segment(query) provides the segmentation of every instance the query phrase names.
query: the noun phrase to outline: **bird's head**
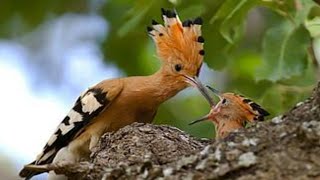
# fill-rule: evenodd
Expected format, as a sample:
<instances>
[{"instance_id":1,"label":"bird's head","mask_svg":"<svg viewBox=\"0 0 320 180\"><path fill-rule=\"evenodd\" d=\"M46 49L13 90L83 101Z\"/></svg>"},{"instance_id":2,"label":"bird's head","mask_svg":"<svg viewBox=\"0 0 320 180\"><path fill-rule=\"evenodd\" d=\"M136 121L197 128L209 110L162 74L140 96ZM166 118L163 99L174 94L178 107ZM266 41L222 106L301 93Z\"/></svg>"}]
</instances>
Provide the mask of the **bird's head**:
<instances>
[{"instance_id":1,"label":"bird's head","mask_svg":"<svg viewBox=\"0 0 320 180\"><path fill-rule=\"evenodd\" d=\"M202 22L201 18L197 18L193 20L188 20L181 22L176 12L162 9L162 18L164 22L164 25L158 23L154 20L152 20L152 27L147 28L149 36L151 36L155 43L159 59L162 60L162 71L168 76L172 76L175 81L186 86L190 85L195 86L196 79L198 76L202 65L204 53L203 46L204 40L201 34L201 28Z\"/></svg>"},{"instance_id":2,"label":"bird's head","mask_svg":"<svg viewBox=\"0 0 320 180\"><path fill-rule=\"evenodd\" d=\"M263 120L265 116L270 114L260 106L254 102L249 99L237 94L231 93L221 93L209 86L206 86L219 97L219 102L214 106L210 106L212 107L210 111L207 115L202 118L192 122L189 124L194 124L206 120L210 120L217 124L224 122L228 122L235 121L238 123L243 125L247 122L253 122L258 120L261 121ZM206 98L209 96L205 96Z\"/></svg>"}]
</instances>

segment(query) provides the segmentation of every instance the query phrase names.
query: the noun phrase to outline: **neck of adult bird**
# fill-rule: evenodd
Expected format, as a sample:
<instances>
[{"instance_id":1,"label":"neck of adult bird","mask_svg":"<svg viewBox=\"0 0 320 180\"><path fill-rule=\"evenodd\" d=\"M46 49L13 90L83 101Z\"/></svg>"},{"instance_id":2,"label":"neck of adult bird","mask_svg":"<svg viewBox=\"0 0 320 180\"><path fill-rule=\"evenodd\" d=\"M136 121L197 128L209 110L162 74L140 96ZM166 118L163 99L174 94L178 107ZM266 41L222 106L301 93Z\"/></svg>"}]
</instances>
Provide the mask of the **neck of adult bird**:
<instances>
[{"instance_id":1,"label":"neck of adult bird","mask_svg":"<svg viewBox=\"0 0 320 180\"><path fill-rule=\"evenodd\" d=\"M167 71L163 66L160 70L159 70L154 74L150 76L149 75L150 80L155 88L153 94L156 96L154 97L159 103L160 104L165 101L176 95L179 92L189 86L188 85L181 77L180 77Z\"/></svg>"}]
</instances>

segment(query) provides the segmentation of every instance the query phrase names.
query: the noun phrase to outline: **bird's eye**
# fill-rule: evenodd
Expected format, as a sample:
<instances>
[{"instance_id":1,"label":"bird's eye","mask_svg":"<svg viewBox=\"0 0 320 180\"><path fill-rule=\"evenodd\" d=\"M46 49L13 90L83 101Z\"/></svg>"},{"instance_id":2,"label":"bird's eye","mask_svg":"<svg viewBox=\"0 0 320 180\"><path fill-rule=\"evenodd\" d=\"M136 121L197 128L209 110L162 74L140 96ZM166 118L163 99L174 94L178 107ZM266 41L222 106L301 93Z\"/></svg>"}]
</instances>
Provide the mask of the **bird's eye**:
<instances>
[{"instance_id":1,"label":"bird's eye","mask_svg":"<svg viewBox=\"0 0 320 180\"><path fill-rule=\"evenodd\" d=\"M175 70L178 72L182 70L182 65L180 64L176 64L175 66Z\"/></svg>"},{"instance_id":2,"label":"bird's eye","mask_svg":"<svg viewBox=\"0 0 320 180\"><path fill-rule=\"evenodd\" d=\"M224 98L222 101L223 102L221 103L225 105L227 102L228 101Z\"/></svg>"}]
</instances>

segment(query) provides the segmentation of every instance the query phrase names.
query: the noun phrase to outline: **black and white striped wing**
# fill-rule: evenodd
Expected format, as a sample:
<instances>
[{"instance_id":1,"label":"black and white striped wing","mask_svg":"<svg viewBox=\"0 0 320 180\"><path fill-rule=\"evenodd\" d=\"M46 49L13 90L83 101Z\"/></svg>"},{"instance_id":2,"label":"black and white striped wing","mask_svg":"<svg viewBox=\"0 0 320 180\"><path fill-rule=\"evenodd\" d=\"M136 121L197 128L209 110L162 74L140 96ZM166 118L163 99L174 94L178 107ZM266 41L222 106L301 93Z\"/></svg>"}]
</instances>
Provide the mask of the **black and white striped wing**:
<instances>
[{"instance_id":1,"label":"black and white striped wing","mask_svg":"<svg viewBox=\"0 0 320 180\"><path fill-rule=\"evenodd\" d=\"M80 131L98 115L109 105L111 100L106 97L108 92L104 92L101 88L92 88L83 93L77 100L75 104L68 114L59 125L55 132L50 138L44 148L41 154L39 154L35 162L38 165L51 163L55 156L58 151L62 148L68 145L70 141L78 135Z\"/></svg>"},{"instance_id":2,"label":"black and white striped wing","mask_svg":"<svg viewBox=\"0 0 320 180\"><path fill-rule=\"evenodd\" d=\"M37 156L36 160L28 165L43 165L51 163L59 150L64 147L68 145L73 139L80 135L83 130L89 123L109 106L115 98L119 95L122 90L123 86L122 82L118 78L113 80L109 80L103 81L97 85L84 92L77 100L73 107L68 114L59 125L56 130L54 134L52 135L43 149L42 153ZM19 175L28 179L37 174L42 172L35 172L27 167L29 166L27 165L20 171Z\"/></svg>"}]
</instances>

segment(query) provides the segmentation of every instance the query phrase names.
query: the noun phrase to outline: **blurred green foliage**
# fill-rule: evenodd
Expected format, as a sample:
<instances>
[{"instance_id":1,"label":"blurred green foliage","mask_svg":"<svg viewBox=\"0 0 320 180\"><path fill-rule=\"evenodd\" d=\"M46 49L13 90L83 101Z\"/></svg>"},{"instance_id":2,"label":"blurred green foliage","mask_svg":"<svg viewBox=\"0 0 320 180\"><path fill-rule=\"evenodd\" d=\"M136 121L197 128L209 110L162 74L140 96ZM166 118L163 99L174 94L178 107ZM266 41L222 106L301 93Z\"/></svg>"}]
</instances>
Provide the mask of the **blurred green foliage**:
<instances>
[{"instance_id":1,"label":"blurred green foliage","mask_svg":"<svg viewBox=\"0 0 320 180\"><path fill-rule=\"evenodd\" d=\"M204 18L203 35L206 39L205 46L206 53L205 61L212 70L225 72L224 89L214 85L217 89L236 92L252 98L266 108L274 116L284 112L309 95L316 81L315 65L312 59L313 55L307 50L311 45L312 38L319 38L320 27L319 22L320 7L311 0L204 0L200 1L184 0L109 0L96 10L101 15L109 22L110 31L102 47L106 61L114 63L128 75L146 75L155 72L160 65L155 55L155 48L145 29L147 25L151 25L151 18L161 23L160 8L175 8L183 20L200 16ZM32 1L2 0L0 10L0 35L7 37L13 36L13 32L19 34L29 31L48 18L60 15L64 13L89 13L88 1L83 0L77 1L73 0L69 1L46 1L36 0ZM205 123L191 127L187 126L187 122L207 113L209 108L202 97L195 95L191 97L179 96L161 106L155 122L174 125L198 136L213 137L213 126L209 123Z\"/></svg>"}]
</instances>

